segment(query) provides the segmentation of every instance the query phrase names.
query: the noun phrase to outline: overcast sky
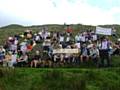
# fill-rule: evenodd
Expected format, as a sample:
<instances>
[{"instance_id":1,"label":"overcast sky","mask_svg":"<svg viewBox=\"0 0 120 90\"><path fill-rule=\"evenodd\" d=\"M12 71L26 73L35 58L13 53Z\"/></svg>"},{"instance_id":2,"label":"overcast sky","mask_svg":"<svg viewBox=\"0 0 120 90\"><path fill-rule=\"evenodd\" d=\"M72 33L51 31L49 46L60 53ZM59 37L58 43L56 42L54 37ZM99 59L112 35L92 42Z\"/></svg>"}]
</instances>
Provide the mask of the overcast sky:
<instances>
[{"instance_id":1,"label":"overcast sky","mask_svg":"<svg viewBox=\"0 0 120 90\"><path fill-rule=\"evenodd\" d=\"M10 24L14 24L29 25L33 25L52 24L65 24L63 23L70 24L75 24L77 23L94 25L107 24L120 24L120 0L0 0L0 26L4 26Z\"/></svg>"}]
</instances>

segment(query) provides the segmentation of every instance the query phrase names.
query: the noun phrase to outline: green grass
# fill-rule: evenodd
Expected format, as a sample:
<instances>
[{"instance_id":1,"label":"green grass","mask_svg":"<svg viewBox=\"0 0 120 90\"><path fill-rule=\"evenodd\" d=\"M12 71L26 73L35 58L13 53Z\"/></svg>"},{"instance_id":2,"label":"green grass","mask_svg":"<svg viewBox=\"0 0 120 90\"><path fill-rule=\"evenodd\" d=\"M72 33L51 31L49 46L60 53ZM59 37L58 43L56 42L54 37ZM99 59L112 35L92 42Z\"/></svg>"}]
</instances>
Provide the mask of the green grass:
<instances>
[{"instance_id":1,"label":"green grass","mask_svg":"<svg viewBox=\"0 0 120 90\"><path fill-rule=\"evenodd\" d=\"M120 68L113 68L93 69L89 69L71 68L72 69L58 68L55 69L51 68L38 68L40 69L23 68L9 69L4 68L0 69L0 90L120 90L120 72Z\"/></svg>"}]
</instances>

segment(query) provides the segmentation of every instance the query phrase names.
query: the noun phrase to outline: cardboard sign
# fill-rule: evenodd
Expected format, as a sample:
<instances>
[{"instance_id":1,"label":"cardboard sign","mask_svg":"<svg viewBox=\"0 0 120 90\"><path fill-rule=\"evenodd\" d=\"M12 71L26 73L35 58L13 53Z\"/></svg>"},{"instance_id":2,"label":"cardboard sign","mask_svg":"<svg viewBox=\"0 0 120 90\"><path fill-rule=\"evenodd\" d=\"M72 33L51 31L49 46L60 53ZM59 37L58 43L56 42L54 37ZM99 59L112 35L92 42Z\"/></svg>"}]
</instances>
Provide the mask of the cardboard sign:
<instances>
[{"instance_id":1,"label":"cardboard sign","mask_svg":"<svg viewBox=\"0 0 120 90\"><path fill-rule=\"evenodd\" d=\"M112 29L110 28L108 28L96 27L96 34L109 35L113 34L112 33Z\"/></svg>"},{"instance_id":2,"label":"cardboard sign","mask_svg":"<svg viewBox=\"0 0 120 90\"><path fill-rule=\"evenodd\" d=\"M53 54L62 53L69 53L71 54L75 53L79 53L79 49L54 49L53 52Z\"/></svg>"}]
</instances>

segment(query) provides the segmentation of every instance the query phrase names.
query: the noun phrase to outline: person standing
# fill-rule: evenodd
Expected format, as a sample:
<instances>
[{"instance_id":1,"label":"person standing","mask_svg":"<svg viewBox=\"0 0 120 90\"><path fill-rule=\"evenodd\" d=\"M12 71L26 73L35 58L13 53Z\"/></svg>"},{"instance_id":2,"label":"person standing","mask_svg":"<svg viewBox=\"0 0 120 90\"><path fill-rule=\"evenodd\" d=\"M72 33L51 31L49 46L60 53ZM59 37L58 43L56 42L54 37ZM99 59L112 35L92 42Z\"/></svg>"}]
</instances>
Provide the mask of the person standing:
<instances>
[{"instance_id":1,"label":"person standing","mask_svg":"<svg viewBox=\"0 0 120 90\"><path fill-rule=\"evenodd\" d=\"M109 42L104 36L104 39L103 37L99 46L100 55L101 65L101 66L105 66L105 62L104 62L106 59L108 68L110 65L109 51Z\"/></svg>"},{"instance_id":2,"label":"person standing","mask_svg":"<svg viewBox=\"0 0 120 90\"><path fill-rule=\"evenodd\" d=\"M36 51L36 55L35 53L33 60L31 62L31 67L35 66L34 67L36 68L37 67L39 62L41 62L41 58L40 53L39 51Z\"/></svg>"},{"instance_id":3,"label":"person standing","mask_svg":"<svg viewBox=\"0 0 120 90\"><path fill-rule=\"evenodd\" d=\"M73 31L70 25L67 25L66 33L67 32L68 33L72 33Z\"/></svg>"},{"instance_id":4,"label":"person standing","mask_svg":"<svg viewBox=\"0 0 120 90\"><path fill-rule=\"evenodd\" d=\"M3 61L3 67L10 67L11 65L12 53L11 52L7 52L5 56L5 59Z\"/></svg>"},{"instance_id":5,"label":"person standing","mask_svg":"<svg viewBox=\"0 0 120 90\"><path fill-rule=\"evenodd\" d=\"M14 66L17 62L17 53L15 52L13 52L11 57L11 61L9 66L14 68Z\"/></svg>"}]
</instances>

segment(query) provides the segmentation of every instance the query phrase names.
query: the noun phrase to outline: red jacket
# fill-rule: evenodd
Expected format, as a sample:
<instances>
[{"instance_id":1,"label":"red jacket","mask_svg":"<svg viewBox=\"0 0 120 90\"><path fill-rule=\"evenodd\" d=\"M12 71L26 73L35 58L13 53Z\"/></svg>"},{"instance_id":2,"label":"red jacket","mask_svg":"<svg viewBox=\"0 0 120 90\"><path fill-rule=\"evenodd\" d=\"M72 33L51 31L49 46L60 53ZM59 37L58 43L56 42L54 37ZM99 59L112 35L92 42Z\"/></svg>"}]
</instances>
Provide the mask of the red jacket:
<instances>
[{"instance_id":1,"label":"red jacket","mask_svg":"<svg viewBox=\"0 0 120 90\"><path fill-rule=\"evenodd\" d=\"M72 33L73 32L72 28L68 27L66 31L68 33Z\"/></svg>"}]
</instances>

